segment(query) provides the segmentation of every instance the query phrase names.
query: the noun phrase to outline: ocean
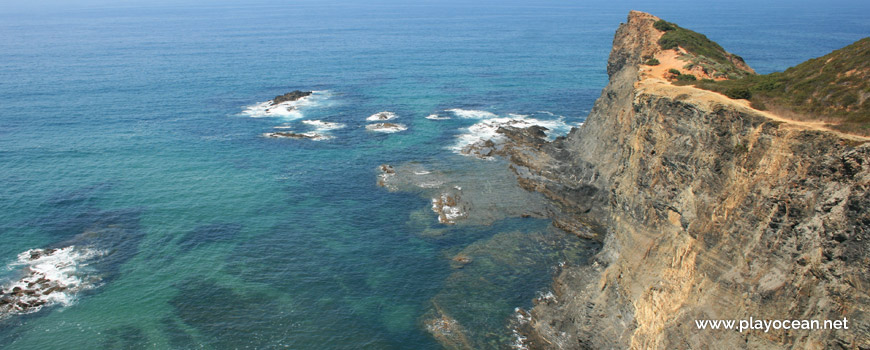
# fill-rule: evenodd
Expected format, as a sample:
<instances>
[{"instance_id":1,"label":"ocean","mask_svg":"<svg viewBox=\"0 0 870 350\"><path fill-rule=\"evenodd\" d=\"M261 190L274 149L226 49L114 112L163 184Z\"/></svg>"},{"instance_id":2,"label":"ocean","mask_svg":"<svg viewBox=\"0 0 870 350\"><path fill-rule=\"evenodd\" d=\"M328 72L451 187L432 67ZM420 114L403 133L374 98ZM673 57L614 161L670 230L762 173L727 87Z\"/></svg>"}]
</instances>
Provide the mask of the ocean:
<instances>
[{"instance_id":1,"label":"ocean","mask_svg":"<svg viewBox=\"0 0 870 350\"><path fill-rule=\"evenodd\" d=\"M19 2L0 4L0 287L6 292L44 275L67 286L42 298L43 305L0 315L0 349L191 349L440 349L435 333L459 326L475 348L503 348L517 339L510 329L518 308L530 309L534 298L545 298L559 264L587 264L599 244L564 234L544 219L541 196L520 190L504 160L463 156L462 147L494 135L494 120L547 125L553 138L581 124L607 81L605 69L614 31L632 9L645 11L702 33L743 58L760 73L779 71L846 45L870 34L870 2L860 2L737 1L712 4L685 1L403 2L315 1L279 2ZM432 202L446 192L460 193L467 204L454 224L440 223ZM262 103L292 90L315 91L291 110L264 111ZM368 130L368 116L390 111L405 129L391 133ZM378 186L381 164L390 164L403 179L395 186ZM316 139L271 138L263 135L280 131L318 134Z\"/></svg>"}]
</instances>

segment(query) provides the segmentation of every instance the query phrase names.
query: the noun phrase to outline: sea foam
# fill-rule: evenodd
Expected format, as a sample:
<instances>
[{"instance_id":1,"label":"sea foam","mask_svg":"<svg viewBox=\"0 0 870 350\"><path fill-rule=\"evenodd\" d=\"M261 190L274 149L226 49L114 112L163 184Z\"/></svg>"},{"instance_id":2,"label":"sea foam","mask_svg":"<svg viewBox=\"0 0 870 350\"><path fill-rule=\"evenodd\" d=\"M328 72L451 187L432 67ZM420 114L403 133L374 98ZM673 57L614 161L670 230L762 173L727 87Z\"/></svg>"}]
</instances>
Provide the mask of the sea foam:
<instances>
[{"instance_id":1,"label":"sea foam","mask_svg":"<svg viewBox=\"0 0 870 350\"><path fill-rule=\"evenodd\" d=\"M456 108L453 109L449 109L445 111L450 112L456 116L460 118L469 119L486 119L495 118L498 116L491 112L480 110L468 110Z\"/></svg>"},{"instance_id":2,"label":"sea foam","mask_svg":"<svg viewBox=\"0 0 870 350\"><path fill-rule=\"evenodd\" d=\"M427 116L424 118L431 120L447 120L452 119L448 116L441 116L438 114L431 114Z\"/></svg>"},{"instance_id":3,"label":"sea foam","mask_svg":"<svg viewBox=\"0 0 870 350\"><path fill-rule=\"evenodd\" d=\"M388 133L393 133L402 131L407 130L407 126L403 124L389 123L375 123L373 124L366 125L366 130L377 132Z\"/></svg>"},{"instance_id":4,"label":"sea foam","mask_svg":"<svg viewBox=\"0 0 870 350\"><path fill-rule=\"evenodd\" d=\"M399 117L396 113L395 113L387 111L383 111L372 115L366 118L367 121L382 121L391 120Z\"/></svg>"},{"instance_id":5,"label":"sea foam","mask_svg":"<svg viewBox=\"0 0 870 350\"><path fill-rule=\"evenodd\" d=\"M103 255L100 251L83 247L70 246L59 249L32 249L21 253L17 256L17 261L7 266L8 271L19 270L23 275L20 279L8 282L2 286L2 298L5 302L0 305L0 318L13 314L24 314L38 311L46 306L57 305L66 306L72 304L76 295L80 291L97 287L99 280L98 276L88 276L84 269L93 259Z\"/></svg>"},{"instance_id":6,"label":"sea foam","mask_svg":"<svg viewBox=\"0 0 870 350\"><path fill-rule=\"evenodd\" d=\"M505 137L497 132L499 128L505 126L519 128L527 128L533 126L540 126L549 129L545 132L550 140L558 136L567 134L573 126L566 123L563 117L559 117L556 119L544 119L532 118L527 115L517 114L508 114L508 117L495 117L483 120L463 129L461 133L457 136L457 140L453 145L449 147L454 153L465 155L470 155L466 152L462 152L469 146L489 140L496 144L504 143Z\"/></svg>"},{"instance_id":7,"label":"sea foam","mask_svg":"<svg viewBox=\"0 0 870 350\"><path fill-rule=\"evenodd\" d=\"M313 91L311 95L299 99L294 101L289 101L277 104L273 104L271 100L255 104L247 107L240 114L255 118L272 117L279 117L284 119L293 120L303 118L305 109L321 106L330 96L329 91Z\"/></svg>"},{"instance_id":8,"label":"sea foam","mask_svg":"<svg viewBox=\"0 0 870 350\"><path fill-rule=\"evenodd\" d=\"M313 127L317 131L325 131L341 129L347 126L341 123L333 122L327 122L319 120L303 120L302 123Z\"/></svg>"}]
</instances>

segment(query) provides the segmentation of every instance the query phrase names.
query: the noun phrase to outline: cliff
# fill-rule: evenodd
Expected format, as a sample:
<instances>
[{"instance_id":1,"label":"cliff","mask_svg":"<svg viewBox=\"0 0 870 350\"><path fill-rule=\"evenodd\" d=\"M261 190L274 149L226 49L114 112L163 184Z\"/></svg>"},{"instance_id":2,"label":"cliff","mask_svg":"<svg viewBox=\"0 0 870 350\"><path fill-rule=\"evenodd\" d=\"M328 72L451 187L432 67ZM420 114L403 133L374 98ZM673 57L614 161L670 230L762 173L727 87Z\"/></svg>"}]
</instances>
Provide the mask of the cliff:
<instances>
[{"instance_id":1,"label":"cliff","mask_svg":"<svg viewBox=\"0 0 870 350\"><path fill-rule=\"evenodd\" d=\"M547 143L524 129L501 129L515 144L506 151L523 187L543 193L559 207L553 215L555 225L579 235L604 240L604 246L592 265L563 267L553 283L555 297L537 302L523 331L528 347L555 349L611 348L653 349L744 348L796 349L813 348L870 349L870 210L870 146L866 138L839 133L814 124L796 122L750 108L749 103L690 86L675 86L659 73L670 57L686 51L681 47L667 51L658 44L664 32L655 27L658 17L634 11L618 29L607 67L610 80L584 124L565 137ZM696 329L696 319L750 319L849 320L849 330L795 330L745 331ZM661 67L644 65L652 57L664 58Z\"/></svg>"}]
</instances>

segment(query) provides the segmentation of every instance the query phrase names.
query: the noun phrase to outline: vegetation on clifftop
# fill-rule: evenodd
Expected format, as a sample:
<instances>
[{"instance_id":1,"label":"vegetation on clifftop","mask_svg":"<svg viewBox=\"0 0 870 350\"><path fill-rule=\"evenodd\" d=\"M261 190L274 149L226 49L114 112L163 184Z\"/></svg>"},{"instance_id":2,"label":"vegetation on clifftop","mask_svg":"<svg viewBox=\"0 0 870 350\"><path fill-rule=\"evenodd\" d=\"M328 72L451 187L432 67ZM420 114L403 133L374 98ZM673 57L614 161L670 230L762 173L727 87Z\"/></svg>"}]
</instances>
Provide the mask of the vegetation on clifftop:
<instances>
[{"instance_id":1,"label":"vegetation on clifftop","mask_svg":"<svg viewBox=\"0 0 870 350\"><path fill-rule=\"evenodd\" d=\"M704 35L663 20L659 20L653 24L657 30L664 32L658 43L661 48L665 50L683 48L687 53L681 58L687 61L686 69L691 69L697 66L702 67L703 71L715 77L722 77L730 79L736 79L752 73L738 66L737 62L743 65L743 59L739 56L727 52L721 46Z\"/></svg>"},{"instance_id":2,"label":"vegetation on clifftop","mask_svg":"<svg viewBox=\"0 0 870 350\"><path fill-rule=\"evenodd\" d=\"M722 93L732 98L750 100L755 108L772 110L787 117L808 120L824 120L833 123L837 129L858 134L870 135L870 73L870 36L822 57L809 60L785 71L764 75L750 75L740 79L720 81L704 80L696 82L683 82L683 84L693 84L697 87Z\"/></svg>"}]
</instances>

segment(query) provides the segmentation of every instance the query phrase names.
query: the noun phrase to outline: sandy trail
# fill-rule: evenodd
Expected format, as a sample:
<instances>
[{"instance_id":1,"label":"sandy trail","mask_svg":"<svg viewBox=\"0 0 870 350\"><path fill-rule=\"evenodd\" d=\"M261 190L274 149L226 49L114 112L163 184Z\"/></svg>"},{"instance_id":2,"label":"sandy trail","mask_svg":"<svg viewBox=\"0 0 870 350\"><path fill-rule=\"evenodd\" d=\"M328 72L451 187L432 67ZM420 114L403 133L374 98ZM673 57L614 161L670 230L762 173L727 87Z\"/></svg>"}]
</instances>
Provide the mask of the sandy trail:
<instances>
[{"instance_id":1,"label":"sandy trail","mask_svg":"<svg viewBox=\"0 0 870 350\"><path fill-rule=\"evenodd\" d=\"M741 109L745 112L756 114L778 122L784 123L794 127L805 129L821 131L832 133L844 139L862 142L870 141L870 137L863 136L841 132L830 128L828 123L823 122L801 121L785 118L772 113L755 109L750 106L749 101L743 100L735 100L714 92L697 88L689 85L683 86L674 85L663 78L658 78L649 72L655 70L645 70L641 73L643 77L635 86L641 92L648 92L673 98L682 95L688 95L695 101L701 102L707 108L711 110L715 104L719 104L731 106Z\"/></svg>"}]
</instances>

